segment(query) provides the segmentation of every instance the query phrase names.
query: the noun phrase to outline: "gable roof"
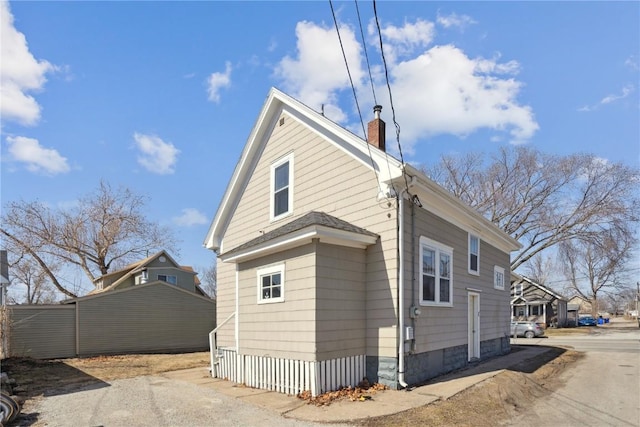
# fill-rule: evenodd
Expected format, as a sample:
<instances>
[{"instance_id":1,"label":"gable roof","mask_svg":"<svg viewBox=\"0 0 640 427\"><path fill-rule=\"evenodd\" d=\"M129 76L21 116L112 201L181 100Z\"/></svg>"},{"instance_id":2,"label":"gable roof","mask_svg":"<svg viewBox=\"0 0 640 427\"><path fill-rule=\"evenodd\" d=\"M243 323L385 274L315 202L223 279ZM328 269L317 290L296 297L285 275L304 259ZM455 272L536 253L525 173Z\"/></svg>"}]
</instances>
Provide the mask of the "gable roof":
<instances>
[{"instance_id":1,"label":"gable roof","mask_svg":"<svg viewBox=\"0 0 640 427\"><path fill-rule=\"evenodd\" d=\"M367 167L375 170L384 197L395 197L397 189L405 189L405 182L409 182L410 191L421 198L424 208L447 220L463 229L476 234L482 239L507 252L517 250L521 247L518 242L473 209L469 207L414 167L402 163L387 153L373 146L363 139L300 102L276 89L272 88L254 125L220 203L203 244L217 253L223 252L222 239L262 151L280 115L284 112L304 125L308 129L332 143L347 154ZM409 175L405 181L405 173Z\"/></svg>"},{"instance_id":2,"label":"gable roof","mask_svg":"<svg viewBox=\"0 0 640 427\"><path fill-rule=\"evenodd\" d=\"M94 282L96 282L108 278L120 276L117 280L107 287L100 289L96 288L86 295L92 295L112 290L116 288L132 276L141 271L152 262L162 256L166 257L177 268L197 275L191 267L182 267L164 250L161 251L142 260L130 264L121 269L96 278Z\"/></svg>"},{"instance_id":3,"label":"gable roof","mask_svg":"<svg viewBox=\"0 0 640 427\"><path fill-rule=\"evenodd\" d=\"M544 292L554 297L559 300L568 301L568 299L549 288L528 278L529 277L519 275L519 274L512 272L511 275L512 279L514 279L513 283L525 283L528 285L535 287Z\"/></svg>"},{"instance_id":4,"label":"gable roof","mask_svg":"<svg viewBox=\"0 0 640 427\"><path fill-rule=\"evenodd\" d=\"M379 236L374 233L322 212L312 211L282 226L249 241L219 256L222 261L243 261L260 256L273 251L279 251L309 243L312 239L317 238L324 242L362 248L375 243Z\"/></svg>"}]
</instances>

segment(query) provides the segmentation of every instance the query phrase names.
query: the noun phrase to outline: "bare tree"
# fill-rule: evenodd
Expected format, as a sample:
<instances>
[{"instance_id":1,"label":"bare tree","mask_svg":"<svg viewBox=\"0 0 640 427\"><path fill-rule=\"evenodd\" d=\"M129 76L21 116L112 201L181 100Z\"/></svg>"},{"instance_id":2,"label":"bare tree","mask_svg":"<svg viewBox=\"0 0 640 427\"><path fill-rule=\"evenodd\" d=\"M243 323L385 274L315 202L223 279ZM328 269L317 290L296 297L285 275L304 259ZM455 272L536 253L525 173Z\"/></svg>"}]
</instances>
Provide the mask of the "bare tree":
<instances>
[{"instance_id":1,"label":"bare tree","mask_svg":"<svg viewBox=\"0 0 640 427\"><path fill-rule=\"evenodd\" d=\"M640 199L636 189L640 180L639 171L618 163L607 162L592 155L580 154L557 156L545 154L531 148L519 146L514 148L504 148L496 155L488 160L478 154L469 154L462 156L446 156L428 173L435 180L519 241L523 246L522 250L513 258L511 268L515 270L538 254L563 242L578 238L584 240L607 229L625 230L631 236L640 219Z\"/></svg>"},{"instance_id":2,"label":"bare tree","mask_svg":"<svg viewBox=\"0 0 640 427\"><path fill-rule=\"evenodd\" d=\"M174 235L170 230L148 220L143 213L146 198L124 187L114 189L102 180L95 191L79 199L75 207L55 209L44 203L37 201L20 201L7 203L3 216L0 231L10 243L35 261L59 291L68 296L77 296L61 283L57 272L51 268L51 261L81 268L92 284L96 278L109 272L113 266L121 266L147 256L149 252L154 252L164 248L177 254Z\"/></svg>"},{"instance_id":3,"label":"bare tree","mask_svg":"<svg viewBox=\"0 0 640 427\"><path fill-rule=\"evenodd\" d=\"M599 300L607 294L611 294L622 291L627 280L624 273L624 265L629 259L632 247L635 243L635 239L631 236L618 232L606 231L597 236L592 236L588 239L582 239L578 238L560 243L560 252L564 268L564 273L573 291L578 295L591 303L592 313L596 318L599 306Z\"/></svg>"},{"instance_id":4,"label":"bare tree","mask_svg":"<svg viewBox=\"0 0 640 427\"><path fill-rule=\"evenodd\" d=\"M527 277L540 284L546 285L548 286L549 279L553 276L557 269L556 263L551 255L547 255L540 253L532 257L524 263L523 268L526 272Z\"/></svg>"},{"instance_id":5,"label":"bare tree","mask_svg":"<svg viewBox=\"0 0 640 427\"><path fill-rule=\"evenodd\" d=\"M201 283L201 288L210 298L215 299L217 295L217 268L215 260L210 266L202 269L202 272L199 276Z\"/></svg>"},{"instance_id":6,"label":"bare tree","mask_svg":"<svg viewBox=\"0 0 640 427\"><path fill-rule=\"evenodd\" d=\"M47 275L32 258L25 256L20 258L15 262L10 264L11 271L12 275L11 286L21 285L26 288L25 300L17 302L23 302L27 304L42 304L53 303L56 299L56 295L51 286Z\"/></svg>"}]
</instances>

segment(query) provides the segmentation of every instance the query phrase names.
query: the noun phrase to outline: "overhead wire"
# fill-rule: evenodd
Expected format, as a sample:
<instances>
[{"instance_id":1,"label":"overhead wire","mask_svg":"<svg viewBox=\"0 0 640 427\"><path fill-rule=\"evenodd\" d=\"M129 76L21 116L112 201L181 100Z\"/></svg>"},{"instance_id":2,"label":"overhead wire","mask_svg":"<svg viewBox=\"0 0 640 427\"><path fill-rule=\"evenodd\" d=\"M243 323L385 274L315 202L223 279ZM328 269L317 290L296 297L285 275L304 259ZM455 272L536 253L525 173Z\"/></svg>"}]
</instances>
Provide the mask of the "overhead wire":
<instances>
[{"instance_id":1,"label":"overhead wire","mask_svg":"<svg viewBox=\"0 0 640 427\"><path fill-rule=\"evenodd\" d=\"M411 195L408 182L400 139L400 126L396 119L395 108L393 102L392 92L389 79L388 68L384 52L381 29L377 12L376 0L373 1L374 16L378 33L380 49L384 70L386 83L388 90L391 110L392 112L392 118L396 131L396 137L402 168L402 172L405 183L407 194Z\"/></svg>"},{"instance_id":2,"label":"overhead wire","mask_svg":"<svg viewBox=\"0 0 640 427\"><path fill-rule=\"evenodd\" d=\"M332 15L338 38L342 53L354 98L359 117L361 122L362 130L366 141L367 134L364 123L357 97L355 86L353 82L346 55L335 13L332 0L329 0ZM372 154L370 144L366 143L367 147L369 156L371 163L372 168L374 172L379 189L381 193L383 192L378 174Z\"/></svg>"},{"instance_id":3,"label":"overhead wire","mask_svg":"<svg viewBox=\"0 0 640 427\"><path fill-rule=\"evenodd\" d=\"M361 36L367 67L371 86L372 93L374 101L374 105L378 105L372 76L370 63L366 47L365 38L363 30L362 23L357 0L354 1L356 8L357 15Z\"/></svg>"}]
</instances>

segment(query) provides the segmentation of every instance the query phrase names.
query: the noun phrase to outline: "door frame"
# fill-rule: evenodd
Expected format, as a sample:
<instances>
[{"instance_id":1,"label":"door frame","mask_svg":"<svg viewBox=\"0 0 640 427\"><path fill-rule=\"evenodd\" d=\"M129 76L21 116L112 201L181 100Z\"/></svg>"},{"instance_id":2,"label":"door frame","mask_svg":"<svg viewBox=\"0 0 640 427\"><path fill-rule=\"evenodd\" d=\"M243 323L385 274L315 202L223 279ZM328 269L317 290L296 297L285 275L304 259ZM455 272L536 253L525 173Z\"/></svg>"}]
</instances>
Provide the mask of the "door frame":
<instances>
[{"instance_id":1,"label":"door frame","mask_svg":"<svg viewBox=\"0 0 640 427\"><path fill-rule=\"evenodd\" d=\"M467 299L468 335L468 361L476 360L480 359L480 293L469 291Z\"/></svg>"}]
</instances>

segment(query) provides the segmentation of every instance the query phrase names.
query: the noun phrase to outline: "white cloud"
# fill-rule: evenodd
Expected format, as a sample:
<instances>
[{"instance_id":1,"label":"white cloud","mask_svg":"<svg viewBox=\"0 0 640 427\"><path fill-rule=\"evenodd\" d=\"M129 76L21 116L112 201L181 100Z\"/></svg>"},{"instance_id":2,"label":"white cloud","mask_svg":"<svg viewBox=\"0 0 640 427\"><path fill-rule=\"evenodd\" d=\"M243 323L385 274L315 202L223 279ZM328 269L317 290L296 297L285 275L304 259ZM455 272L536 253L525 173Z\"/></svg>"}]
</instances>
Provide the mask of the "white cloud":
<instances>
[{"instance_id":1,"label":"white cloud","mask_svg":"<svg viewBox=\"0 0 640 427\"><path fill-rule=\"evenodd\" d=\"M605 97L601 100L601 104L608 104L627 97L628 95L632 93L634 89L632 85L628 85L624 87L623 87L620 94L615 95L613 94L609 95Z\"/></svg>"},{"instance_id":2,"label":"white cloud","mask_svg":"<svg viewBox=\"0 0 640 427\"><path fill-rule=\"evenodd\" d=\"M450 45L434 47L414 59L400 63L393 71L393 95L397 102L396 110L403 123L402 130L405 139L410 145L418 139L439 134L451 134L464 137L481 128L488 128L503 132L509 132L511 143L521 143L531 138L538 128L530 107L518 105L516 99L522 84L512 78L502 79L487 73L487 71L503 68L498 64L489 64L490 60L469 58L459 49ZM506 68L518 68L513 65Z\"/></svg>"},{"instance_id":3,"label":"white cloud","mask_svg":"<svg viewBox=\"0 0 640 427\"><path fill-rule=\"evenodd\" d=\"M435 27L433 23L419 19L414 23L406 23L401 27L397 27L393 25L389 25L380 28L383 38L383 46L386 60L388 64L395 64L399 58L414 55L418 50L421 51L432 43L435 35ZM368 27L368 34L376 40L371 42L379 49L379 38L377 35L377 27L372 21Z\"/></svg>"},{"instance_id":4,"label":"white cloud","mask_svg":"<svg viewBox=\"0 0 640 427\"><path fill-rule=\"evenodd\" d=\"M625 60L625 65L629 68L634 71L636 71L640 70L640 65L639 65L637 57L633 55L632 55Z\"/></svg>"},{"instance_id":5,"label":"white cloud","mask_svg":"<svg viewBox=\"0 0 640 427\"><path fill-rule=\"evenodd\" d=\"M463 138L482 128L489 128L497 133L490 138L504 138L515 144L527 142L539 128L531 107L517 102L523 85L515 77L521 68L517 60L501 61L499 54L492 58L470 58L461 50L451 45L426 47L433 42L434 31L432 23L419 20L413 23L405 23L402 27L386 26L382 30L385 53L393 52L394 61L387 60L395 110L402 129L402 146L410 153L414 144L421 139L441 134L452 134ZM307 22L299 22L296 30L298 51L295 58L287 57L282 59L276 71L276 76L282 79L284 90L316 110L325 103L325 115L339 122L348 121L347 115L337 103L340 91L351 91L335 30ZM364 114L366 102L373 102L367 75L361 67L364 58L353 31L343 25L340 30L343 42L347 48L349 63ZM372 64L378 102L385 104L380 98L387 98L386 82L378 64ZM358 129L361 125L345 124L349 129ZM388 104L384 110L390 116ZM370 27L371 42L375 44Z\"/></svg>"},{"instance_id":6,"label":"white cloud","mask_svg":"<svg viewBox=\"0 0 640 427\"><path fill-rule=\"evenodd\" d=\"M175 170L175 164L177 161L177 156L180 152L173 144L166 142L154 135L149 135L141 134L136 132L134 135L136 146L140 151L138 158L138 163L150 172L158 174L172 174Z\"/></svg>"},{"instance_id":7,"label":"white cloud","mask_svg":"<svg viewBox=\"0 0 640 427\"><path fill-rule=\"evenodd\" d=\"M276 76L282 80L286 91L312 108L319 111L322 105L325 104L325 114L333 120L338 121L344 120L346 116L338 104L337 97L339 91L350 88L349 78L346 70L343 56L338 37L334 27L322 27L313 23L304 21L298 23L296 27L297 45L297 58L286 56L279 63L275 71ZM354 84L358 85L364 75L364 71L362 67L361 48L352 29L344 25L340 25L340 34Z\"/></svg>"},{"instance_id":8,"label":"white cloud","mask_svg":"<svg viewBox=\"0 0 640 427\"><path fill-rule=\"evenodd\" d=\"M13 16L7 1L0 1L0 8L0 46L2 69L0 83L0 116L5 120L12 120L24 125L34 125L40 120L41 107L29 92L41 90L46 82L45 74L55 70L55 66L44 60L36 60L29 50L25 36L15 28Z\"/></svg>"},{"instance_id":9,"label":"white cloud","mask_svg":"<svg viewBox=\"0 0 640 427\"><path fill-rule=\"evenodd\" d=\"M588 112L597 110L600 106L610 104L622 99L627 98L630 94L634 92L635 88L633 85L627 85L620 90L622 91L618 94L612 94L608 95L601 99L598 103L591 105L585 105L578 108L578 111L583 112Z\"/></svg>"},{"instance_id":10,"label":"white cloud","mask_svg":"<svg viewBox=\"0 0 640 427\"><path fill-rule=\"evenodd\" d=\"M456 27L463 30L470 25L478 23L469 16L465 15L459 15L455 13L452 13L448 15L442 15L438 12L437 19L437 23L445 28Z\"/></svg>"},{"instance_id":11,"label":"white cloud","mask_svg":"<svg viewBox=\"0 0 640 427\"><path fill-rule=\"evenodd\" d=\"M218 72L212 73L209 77L207 81L208 87L207 89L208 93L208 99L213 102L218 103L220 100L220 91L221 89L229 87L231 83L231 74L232 68L230 62L225 62L225 72L223 73Z\"/></svg>"},{"instance_id":12,"label":"white cloud","mask_svg":"<svg viewBox=\"0 0 640 427\"><path fill-rule=\"evenodd\" d=\"M175 224L179 226L189 227L190 226L206 224L208 221L206 216L195 208L186 208L181 210L182 214L172 219Z\"/></svg>"},{"instance_id":13,"label":"white cloud","mask_svg":"<svg viewBox=\"0 0 640 427\"><path fill-rule=\"evenodd\" d=\"M61 156L55 149L42 147L37 139L19 136L13 137L10 136L6 138L8 145L8 150L14 160L25 164L27 169L32 172L41 173L52 175L69 172L70 168L65 157Z\"/></svg>"}]
</instances>

